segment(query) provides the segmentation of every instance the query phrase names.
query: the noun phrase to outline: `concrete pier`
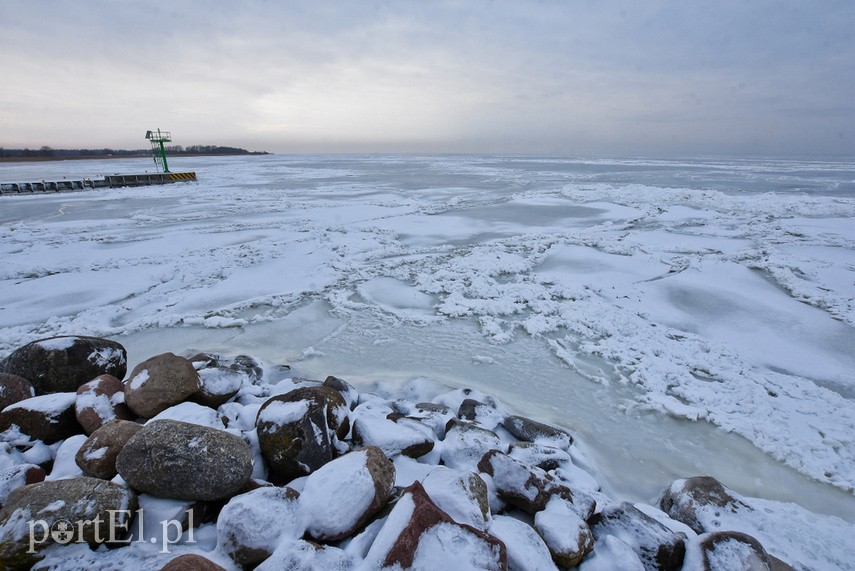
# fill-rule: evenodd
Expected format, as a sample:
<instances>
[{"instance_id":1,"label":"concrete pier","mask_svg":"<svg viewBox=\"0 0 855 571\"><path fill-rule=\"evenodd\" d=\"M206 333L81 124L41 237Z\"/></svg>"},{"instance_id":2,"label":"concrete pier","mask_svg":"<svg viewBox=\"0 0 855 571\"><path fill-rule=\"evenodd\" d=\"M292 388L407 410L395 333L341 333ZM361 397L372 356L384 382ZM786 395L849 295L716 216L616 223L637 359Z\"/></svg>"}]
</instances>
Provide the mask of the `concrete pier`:
<instances>
[{"instance_id":1,"label":"concrete pier","mask_svg":"<svg viewBox=\"0 0 855 571\"><path fill-rule=\"evenodd\" d=\"M167 184L197 180L195 172L184 172L182 173L164 173L116 175L106 176L102 179L86 179L51 181L0 183L0 194L22 194L52 192L66 192L70 191L103 188L130 187L152 185Z\"/></svg>"}]
</instances>

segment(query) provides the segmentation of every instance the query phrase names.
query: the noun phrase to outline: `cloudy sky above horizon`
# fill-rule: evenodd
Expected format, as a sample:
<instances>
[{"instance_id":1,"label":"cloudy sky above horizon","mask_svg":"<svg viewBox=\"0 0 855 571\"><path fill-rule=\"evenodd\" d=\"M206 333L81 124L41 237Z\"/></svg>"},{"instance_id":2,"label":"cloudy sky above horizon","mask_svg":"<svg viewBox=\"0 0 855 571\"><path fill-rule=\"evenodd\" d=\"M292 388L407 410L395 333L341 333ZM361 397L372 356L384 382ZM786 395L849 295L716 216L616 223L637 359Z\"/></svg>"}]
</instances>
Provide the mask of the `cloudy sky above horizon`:
<instances>
[{"instance_id":1,"label":"cloudy sky above horizon","mask_svg":"<svg viewBox=\"0 0 855 571\"><path fill-rule=\"evenodd\" d=\"M86 1L0 1L0 73L0 147L144 148L144 131L158 127L172 132L175 144L217 144L280 152L451 152L668 155L681 154L855 154L855 2L841 1L513 1L228 1L212 0Z\"/></svg>"}]
</instances>

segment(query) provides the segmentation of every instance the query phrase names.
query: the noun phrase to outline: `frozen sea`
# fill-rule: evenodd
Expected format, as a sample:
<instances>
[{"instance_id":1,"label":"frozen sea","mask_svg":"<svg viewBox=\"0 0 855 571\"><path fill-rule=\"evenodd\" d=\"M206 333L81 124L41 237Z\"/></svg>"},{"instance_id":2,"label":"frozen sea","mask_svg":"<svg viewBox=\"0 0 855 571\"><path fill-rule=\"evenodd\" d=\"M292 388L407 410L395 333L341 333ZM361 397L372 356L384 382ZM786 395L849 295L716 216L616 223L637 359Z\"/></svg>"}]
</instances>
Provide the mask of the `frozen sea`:
<instances>
[{"instance_id":1,"label":"frozen sea","mask_svg":"<svg viewBox=\"0 0 855 571\"><path fill-rule=\"evenodd\" d=\"M61 334L105 335L126 344L132 365L156 353L209 350L228 355L249 353L308 377L339 376L362 388L399 385L421 376L494 394L518 412L570 427L608 493L649 504L675 478L710 474L744 495L796 502L816 513L855 519L855 164L841 160L739 159L633 160L495 156L324 156L171 158L172 171L196 170L199 183L0 198L0 357L32 339ZM153 171L150 159L0 164L1 181L48 180Z\"/></svg>"}]
</instances>

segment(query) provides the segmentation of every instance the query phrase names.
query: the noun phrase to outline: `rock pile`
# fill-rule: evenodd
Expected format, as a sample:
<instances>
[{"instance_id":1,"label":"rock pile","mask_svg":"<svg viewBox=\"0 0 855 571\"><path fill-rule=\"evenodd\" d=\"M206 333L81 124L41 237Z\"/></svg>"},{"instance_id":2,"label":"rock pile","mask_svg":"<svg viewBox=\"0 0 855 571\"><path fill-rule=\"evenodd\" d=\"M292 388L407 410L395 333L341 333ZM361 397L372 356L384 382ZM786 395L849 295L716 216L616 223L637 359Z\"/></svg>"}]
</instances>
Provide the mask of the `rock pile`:
<instances>
[{"instance_id":1,"label":"rock pile","mask_svg":"<svg viewBox=\"0 0 855 571\"><path fill-rule=\"evenodd\" d=\"M294 378L268 384L263 366L248 356L225 360L205 353L186 358L167 353L141 362L126 379L126 350L113 341L88 337L59 337L34 342L13 352L0 366L0 569L95 568L109 560L111 568L190 569L554 569L558 568L678 570L789 569L743 530L723 530L709 513L752 511L750 503L709 477L676 481L662 496L659 509L616 501L602 494L595 480L580 467L572 436L566 430L511 414L495 399L471 389L448 390L419 379L394 396L362 393L335 376L320 382Z\"/></svg>"}]
</instances>

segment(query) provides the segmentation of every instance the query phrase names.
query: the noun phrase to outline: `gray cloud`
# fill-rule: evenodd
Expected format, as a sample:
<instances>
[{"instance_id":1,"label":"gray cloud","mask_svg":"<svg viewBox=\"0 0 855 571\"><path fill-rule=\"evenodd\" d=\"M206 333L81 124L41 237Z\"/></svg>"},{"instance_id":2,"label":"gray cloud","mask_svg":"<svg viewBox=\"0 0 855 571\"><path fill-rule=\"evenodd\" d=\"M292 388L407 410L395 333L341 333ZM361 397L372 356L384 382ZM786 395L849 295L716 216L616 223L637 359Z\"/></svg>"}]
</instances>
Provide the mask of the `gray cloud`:
<instances>
[{"instance_id":1,"label":"gray cloud","mask_svg":"<svg viewBox=\"0 0 855 571\"><path fill-rule=\"evenodd\" d=\"M444 151L615 153L787 153L838 154L855 152L855 38L851 29L855 8L852 2L514 2L412 2L222 2L218 1L146 2L6 2L0 8L0 32L5 40L0 62L6 88L0 92L0 144L8 146L140 146L143 131L156 126L173 130L177 142L228 144L279 151Z\"/></svg>"}]
</instances>

